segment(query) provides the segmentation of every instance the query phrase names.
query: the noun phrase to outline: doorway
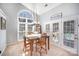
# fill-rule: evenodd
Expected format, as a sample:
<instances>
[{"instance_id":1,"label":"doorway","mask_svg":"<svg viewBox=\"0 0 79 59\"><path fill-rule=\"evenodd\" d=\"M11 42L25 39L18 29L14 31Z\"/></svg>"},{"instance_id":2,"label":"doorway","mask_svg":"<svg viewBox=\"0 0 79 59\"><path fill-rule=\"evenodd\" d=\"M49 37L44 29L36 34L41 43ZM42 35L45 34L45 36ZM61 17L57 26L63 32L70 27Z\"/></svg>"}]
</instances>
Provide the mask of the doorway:
<instances>
[{"instance_id":1,"label":"doorway","mask_svg":"<svg viewBox=\"0 0 79 59\"><path fill-rule=\"evenodd\" d=\"M64 18L63 17L62 21L63 35L62 34L63 38L63 43L64 49L65 49L73 53L77 54L78 46L77 48L78 44L78 25L77 27L78 23L78 19L77 16L69 16Z\"/></svg>"}]
</instances>

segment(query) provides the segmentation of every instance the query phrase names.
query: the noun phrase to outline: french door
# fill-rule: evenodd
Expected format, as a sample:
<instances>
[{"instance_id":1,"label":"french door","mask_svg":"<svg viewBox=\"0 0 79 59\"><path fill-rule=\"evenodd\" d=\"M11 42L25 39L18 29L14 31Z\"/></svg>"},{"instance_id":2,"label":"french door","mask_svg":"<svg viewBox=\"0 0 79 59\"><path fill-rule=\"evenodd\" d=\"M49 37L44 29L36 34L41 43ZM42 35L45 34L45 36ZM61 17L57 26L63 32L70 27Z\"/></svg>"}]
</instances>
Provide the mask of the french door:
<instances>
[{"instance_id":1,"label":"french door","mask_svg":"<svg viewBox=\"0 0 79 59\"><path fill-rule=\"evenodd\" d=\"M78 30L78 25L77 27L78 23L77 21L78 19L76 17L75 18L71 18L66 20L67 21L63 21L63 45L67 47L65 48L68 49L73 52L77 53L78 47L77 48L78 42L77 43L78 40L78 32L77 34Z\"/></svg>"},{"instance_id":2,"label":"french door","mask_svg":"<svg viewBox=\"0 0 79 59\"><path fill-rule=\"evenodd\" d=\"M59 42L59 22L56 22L52 24L52 28L53 32L52 34L53 40L56 44L57 43Z\"/></svg>"},{"instance_id":3,"label":"french door","mask_svg":"<svg viewBox=\"0 0 79 59\"><path fill-rule=\"evenodd\" d=\"M64 24L64 40L63 38L64 42L64 46L65 45L69 47L74 48L74 42L75 42L74 38L75 26L75 21L73 20L69 21L65 21Z\"/></svg>"}]
</instances>

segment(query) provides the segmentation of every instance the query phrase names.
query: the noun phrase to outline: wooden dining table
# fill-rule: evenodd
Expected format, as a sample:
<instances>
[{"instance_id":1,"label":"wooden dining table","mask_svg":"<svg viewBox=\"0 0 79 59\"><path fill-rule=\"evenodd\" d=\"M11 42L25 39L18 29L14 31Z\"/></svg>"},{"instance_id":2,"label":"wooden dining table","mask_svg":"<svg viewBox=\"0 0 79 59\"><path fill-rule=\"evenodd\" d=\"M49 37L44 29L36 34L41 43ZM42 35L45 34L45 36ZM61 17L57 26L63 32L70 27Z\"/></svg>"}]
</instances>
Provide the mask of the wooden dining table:
<instances>
[{"instance_id":1,"label":"wooden dining table","mask_svg":"<svg viewBox=\"0 0 79 59\"><path fill-rule=\"evenodd\" d=\"M36 34L34 35L30 35L25 37L33 41L38 41L42 36L46 38L45 39L47 43L48 51L50 48L50 39L48 35L42 35L38 34L40 35Z\"/></svg>"}]
</instances>

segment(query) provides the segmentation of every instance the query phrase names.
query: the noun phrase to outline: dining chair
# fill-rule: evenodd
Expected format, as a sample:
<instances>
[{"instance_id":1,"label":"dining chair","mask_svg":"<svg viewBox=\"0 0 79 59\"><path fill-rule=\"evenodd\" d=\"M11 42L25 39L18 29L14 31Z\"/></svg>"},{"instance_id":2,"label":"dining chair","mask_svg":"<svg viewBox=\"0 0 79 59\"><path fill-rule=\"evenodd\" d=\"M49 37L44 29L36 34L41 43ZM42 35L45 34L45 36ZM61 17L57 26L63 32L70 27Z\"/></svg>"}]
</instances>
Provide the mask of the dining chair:
<instances>
[{"instance_id":1,"label":"dining chair","mask_svg":"<svg viewBox=\"0 0 79 59\"><path fill-rule=\"evenodd\" d=\"M31 56L32 56L33 48L33 41L28 39L29 38L24 37L24 45L23 52L26 54L27 51L29 55L29 51Z\"/></svg>"},{"instance_id":2,"label":"dining chair","mask_svg":"<svg viewBox=\"0 0 79 59\"><path fill-rule=\"evenodd\" d=\"M47 54L47 50L46 37L45 36L41 36L41 38L37 41L36 45L37 45L36 51L37 51L37 49L40 54L40 57L45 50L46 55ZM42 50L43 50L43 51L42 52Z\"/></svg>"}]
</instances>

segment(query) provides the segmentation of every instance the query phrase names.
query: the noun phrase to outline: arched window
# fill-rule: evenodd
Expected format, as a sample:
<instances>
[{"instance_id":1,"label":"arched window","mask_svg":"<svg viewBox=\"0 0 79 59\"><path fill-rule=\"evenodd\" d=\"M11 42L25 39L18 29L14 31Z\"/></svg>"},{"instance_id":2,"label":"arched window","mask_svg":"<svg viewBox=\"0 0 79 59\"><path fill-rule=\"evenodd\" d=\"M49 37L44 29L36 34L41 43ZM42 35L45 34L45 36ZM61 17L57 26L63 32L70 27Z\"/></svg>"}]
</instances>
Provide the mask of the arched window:
<instances>
[{"instance_id":1,"label":"arched window","mask_svg":"<svg viewBox=\"0 0 79 59\"><path fill-rule=\"evenodd\" d=\"M18 34L18 37L17 37L19 40L23 39L23 36L27 35L28 32L32 32L33 30L33 25L32 27L33 19L33 13L31 11L27 10L21 10L18 14L17 22L18 24L18 32L17 30Z\"/></svg>"},{"instance_id":2,"label":"arched window","mask_svg":"<svg viewBox=\"0 0 79 59\"><path fill-rule=\"evenodd\" d=\"M19 12L18 17L23 17L28 18L32 18L32 13L30 11L26 10L23 10Z\"/></svg>"},{"instance_id":3,"label":"arched window","mask_svg":"<svg viewBox=\"0 0 79 59\"><path fill-rule=\"evenodd\" d=\"M21 10L18 14L19 21L23 22L24 20L26 22L27 19L27 23L32 23L33 21L33 13L31 11L27 10Z\"/></svg>"}]
</instances>

